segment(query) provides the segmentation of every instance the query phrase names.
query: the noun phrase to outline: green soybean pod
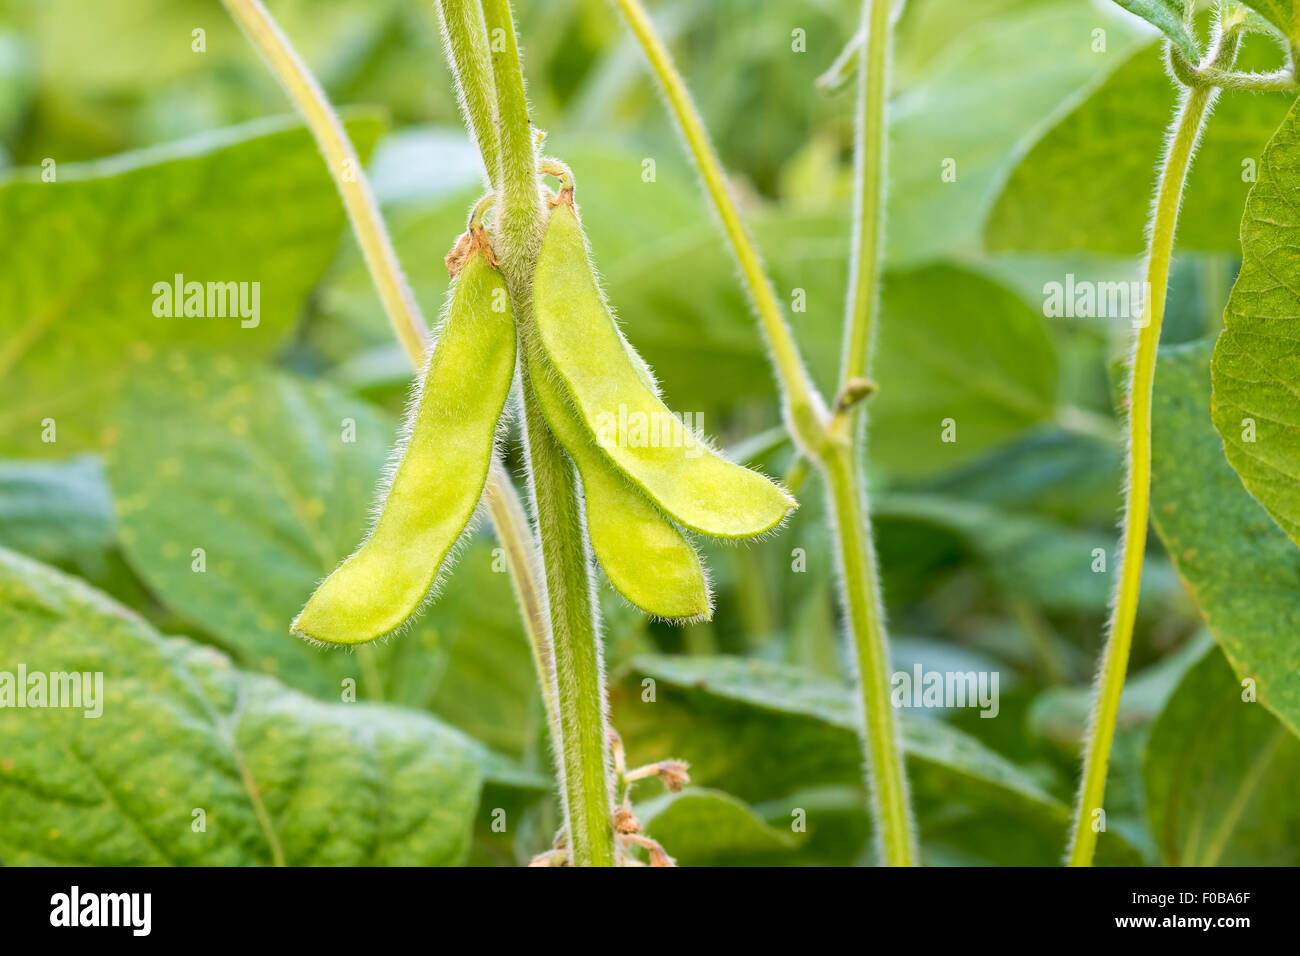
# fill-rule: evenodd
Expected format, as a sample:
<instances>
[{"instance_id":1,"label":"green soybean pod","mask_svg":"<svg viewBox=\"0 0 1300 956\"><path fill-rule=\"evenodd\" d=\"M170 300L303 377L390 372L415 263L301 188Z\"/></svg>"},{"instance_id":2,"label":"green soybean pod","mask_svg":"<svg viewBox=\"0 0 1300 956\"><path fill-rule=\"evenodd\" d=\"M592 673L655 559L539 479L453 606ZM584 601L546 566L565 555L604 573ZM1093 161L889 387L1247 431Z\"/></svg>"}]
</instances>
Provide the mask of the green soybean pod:
<instances>
[{"instance_id":1,"label":"green soybean pod","mask_svg":"<svg viewBox=\"0 0 1300 956\"><path fill-rule=\"evenodd\" d=\"M365 543L320 584L290 629L308 640L347 645L368 642L397 630L415 613L433 588L444 561L467 526L481 498L494 452L495 432L513 380L517 339L503 279L481 250L471 253L459 274L416 399L407 419L408 438L392 475L377 519Z\"/></svg>"},{"instance_id":2,"label":"green soybean pod","mask_svg":"<svg viewBox=\"0 0 1300 956\"><path fill-rule=\"evenodd\" d=\"M626 478L602 455L541 356L529 355L529 381L548 426L575 464L582 482L591 547L611 584L633 605L656 617L680 621L707 619L711 612L711 599L706 575L697 552L678 529Z\"/></svg>"},{"instance_id":3,"label":"green soybean pod","mask_svg":"<svg viewBox=\"0 0 1300 956\"><path fill-rule=\"evenodd\" d=\"M534 317L538 335L549 361L602 452L656 504L685 527L716 538L752 537L775 527L797 503L780 488L761 475L723 458L688 430L672 425L675 418L637 365L601 293L588 256L585 238L573 207L563 196L550 214L537 264L534 285ZM663 429L676 427L674 440L662 440ZM649 430L650 439L630 433L643 425Z\"/></svg>"}]
</instances>

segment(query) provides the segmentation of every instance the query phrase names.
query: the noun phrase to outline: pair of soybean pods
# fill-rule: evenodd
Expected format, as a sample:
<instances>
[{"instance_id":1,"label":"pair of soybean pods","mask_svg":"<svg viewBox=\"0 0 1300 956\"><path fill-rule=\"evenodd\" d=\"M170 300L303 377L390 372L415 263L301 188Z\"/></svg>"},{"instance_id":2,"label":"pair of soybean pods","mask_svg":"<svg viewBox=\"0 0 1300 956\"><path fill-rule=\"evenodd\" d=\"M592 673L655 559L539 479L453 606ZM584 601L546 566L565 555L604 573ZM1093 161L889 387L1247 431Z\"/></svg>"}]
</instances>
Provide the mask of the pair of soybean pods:
<instances>
[{"instance_id":1,"label":"pair of soybean pods","mask_svg":"<svg viewBox=\"0 0 1300 956\"><path fill-rule=\"evenodd\" d=\"M553 198L534 277L534 349L525 349L529 384L551 432L570 457L581 479L591 548L612 585L633 605L658 618L681 621L709 618L713 599L700 557L681 529L726 540L757 536L777 526L797 503L782 489L761 475L725 459L702 441L633 442L601 425L618 419L665 422L670 414L648 367L623 336L598 285L574 202L570 185ZM399 629L432 593L444 563L469 524L485 488L500 419L514 380L517 335L506 290L480 219L482 202L448 263L455 276L451 298L404 428L404 442L369 537L319 586L292 625L293 633L321 643L352 645L380 638Z\"/></svg>"}]
</instances>

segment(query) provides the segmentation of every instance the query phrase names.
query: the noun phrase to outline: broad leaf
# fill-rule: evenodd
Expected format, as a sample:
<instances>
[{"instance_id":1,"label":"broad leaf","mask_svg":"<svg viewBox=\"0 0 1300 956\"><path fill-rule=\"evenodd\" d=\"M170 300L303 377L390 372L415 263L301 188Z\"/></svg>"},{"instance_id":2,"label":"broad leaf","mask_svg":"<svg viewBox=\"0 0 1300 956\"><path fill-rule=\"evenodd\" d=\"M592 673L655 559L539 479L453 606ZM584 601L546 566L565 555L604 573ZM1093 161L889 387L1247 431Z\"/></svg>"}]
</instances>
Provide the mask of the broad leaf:
<instances>
[{"instance_id":1,"label":"broad leaf","mask_svg":"<svg viewBox=\"0 0 1300 956\"><path fill-rule=\"evenodd\" d=\"M138 362L168 347L209 350L249 360L267 356L283 341L310 291L333 256L344 222L343 209L319 154L306 130L277 119L219 132L170 146L83 165L57 165L53 182L40 181L40 170L14 173L0 191L0 450L27 456L62 455L99 444L105 436L104 408ZM184 314L185 302L173 303L169 318L158 289L174 285L177 276L204 285L202 316ZM242 283L248 319L214 295L208 306L207 283ZM359 150L367 153L379 127L368 119L349 126Z\"/></svg>"},{"instance_id":2,"label":"broad leaf","mask_svg":"<svg viewBox=\"0 0 1300 956\"><path fill-rule=\"evenodd\" d=\"M1293 0L1238 0L1257 12L1284 37L1293 43L1300 41L1300 23L1296 23Z\"/></svg>"},{"instance_id":3,"label":"broad leaf","mask_svg":"<svg viewBox=\"0 0 1300 956\"><path fill-rule=\"evenodd\" d=\"M394 423L381 413L320 386L270 370L238 367L229 357L208 361L175 353L138 369L122 394L116 413L117 435L109 450L109 470L125 553L135 570L170 606L219 639L247 667L272 673L307 691L337 696L343 677L363 678L362 668L376 655L334 654L309 646L288 633L288 625L317 582L362 540L379 470L394 436ZM375 695L378 689L358 679L360 692ZM169 396L159 408L158 395Z\"/></svg>"},{"instance_id":4,"label":"broad leaf","mask_svg":"<svg viewBox=\"0 0 1300 956\"><path fill-rule=\"evenodd\" d=\"M916 474L964 464L981 451L1053 416L1057 397L1057 357L1040 318L1006 288L975 273L952 266L938 265L886 276L874 375L881 388L871 400L871 437L874 462L902 474Z\"/></svg>"},{"instance_id":5,"label":"broad leaf","mask_svg":"<svg viewBox=\"0 0 1300 956\"><path fill-rule=\"evenodd\" d=\"M1196 39L1188 25L1184 21L1184 0L1114 0L1118 5L1151 23L1167 36L1191 63L1199 62L1200 56Z\"/></svg>"},{"instance_id":6,"label":"broad leaf","mask_svg":"<svg viewBox=\"0 0 1300 956\"><path fill-rule=\"evenodd\" d=\"M94 456L80 455L63 462L38 462L0 461L0 546L23 552L43 562L72 561L78 563L97 559L115 540L113 512L100 461Z\"/></svg>"},{"instance_id":7,"label":"broad leaf","mask_svg":"<svg viewBox=\"0 0 1300 956\"><path fill-rule=\"evenodd\" d=\"M1138 253L1142 250L1156 167L1177 94L1165 71L1158 45L1140 49L1104 83L1038 140L1010 175L990 213L984 238L989 249L1054 252L1074 249L1110 254ZM1265 143L1286 113L1293 96L1229 91L1221 95L1205 130L1189 176L1177 232L1178 247L1189 250L1236 252L1240 248L1237 221ZM1247 39L1238 65L1244 69L1277 69L1276 47L1265 37Z\"/></svg>"},{"instance_id":8,"label":"broad leaf","mask_svg":"<svg viewBox=\"0 0 1300 956\"><path fill-rule=\"evenodd\" d=\"M777 800L806 787L860 785L861 755L855 707L848 686L791 668L743 658L645 656L628 662L612 692L615 724L627 744L630 764L672 756L690 761L692 778L699 785L717 787L748 801ZM980 832L1017 820L1020 837L1014 849L985 844L979 849L1002 861L1051 862L1064 838L1069 813L1064 803L1046 791L1037 779L967 735L938 720L903 713L902 736L923 834L953 845L964 843L958 819ZM813 839L821 820L809 810L806 823ZM1106 852L1130 853L1118 840Z\"/></svg>"},{"instance_id":9,"label":"broad leaf","mask_svg":"<svg viewBox=\"0 0 1300 956\"><path fill-rule=\"evenodd\" d=\"M1256 702L1243 700L1243 687L1217 647L1212 647L1180 682L1150 733L1145 766L1147 801L1151 829L1168 866L1258 865L1289 866L1300 864L1300 809L1294 800L1296 780L1300 778L1300 741Z\"/></svg>"},{"instance_id":10,"label":"broad leaf","mask_svg":"<svg viewBox=\"0 0 1300 956\"><path fill-rule=\"evenodd\" d=\"M891 106L890 190L887 255L891 263L918 263L948 254L976 251L982 226L999 187L1021 154L1026 140L1084 88L1099 81L1116 68L1142 39L1125 14L1109 7L1068 2L1030 3L976 23L927 70L921 82L899 94ZM1094 50L1098 31L1103 31L1105 52Z\"/></svg>"},{"instance_id":11,"label":"broad leaf","mask_svg":"<svg viewBox=\"0 0 1300 956\"><path fill-rule=\"evenodd\" d=\"M150 89L152 85L173 84L203 71L230 71L234 65L244 63L265 70L227 11L218 4L196 3L191 0L134 0L100 5L92 19L78 0L43 0L33 5L27 28L39 44L42 79L57 96L76 97L118 95ZM391 19L392 0L333 0L324 4L308 0L275 0L273 15L322 83L328 84L338 76L348 78L356 69L357 58L366 57ZM202 29L203 51L193 50L194 31Z\"/></svg>"},{"instance_id":12,"label":"broad leaf","mask_svg":"<svg viewBox=\"0 0 1300 956\"><path fill-rule=\"evenodd\" d=\"M616 700L616 724L631 748L647 736L669 738L659 750L662 756L677 756L692 763L692 778L704 785L717 784L744 798L772 797L793 784L857 782L860 762L856 733L857 722L849 687L792 668L733 657L678 657L652 655L635 658L624 669L624 681ZM1004 804L1022 804L1055 813L1056 802L1023 772L971 738L937 721L904 716L904 746L915 761L935 776ZM676 694L683 694L710 708L727 707L750 713L753 720L738 724L756 731L762 718L787 721L797 731L785 740L737 739L732 750L713 751L708 742L709 713L699 713L699 735L673 741L672 708L662 705ZM657 701L641 701L641 681L654 680ZM760 763L751 762L755 750L770 750ZM680 754L673 744L687 748Z\"/></svg>"},{"instance_id":13,"label":"broad leaf","mask_svg":"<svg viewBox=\"0 0 1300 956\"><path fill-rule=\"evenodd\" d=\"M1237 674L1256 679L1259 700L1295 732L1300 732L1300 589L1300 552L1245 489L1224 457L1223 446L1210 421L1209 361L1211 345L1208 341L1162 350L1158 366L1153 413L1152 518L1177 570Z\"/></svg>"},{"instance_id":14,"label":"broad leaf","mask_svg":"<svg viewBox=\"0 0 1300 956\"><path fill-rule=\"evenodd\" d=\"M1031 601L1050 611L1100 612L1106 608L1113 588L1113 552L1117 541L1111 529L1092 531L1071 528L1036 515L1013 514L972 501L929 495L891 494L880 497L873 507L874 517L951 530L980 560L990 577L1006 595ZM1144 597L1161 599L1177 589L1171 579L1153 567L1143 580Z\"/></svg>"},{"instance_id":15,"label":"broad leaf","mask_svg":"<svg viewBox=\"0 0 1300 956\"><path fill-rule=\"evenodd\" d=\"M1174 689L1193 665L1201 659L1213 640L1203 633L1182 645L1178 650L1147 668L1130 674L1126 677L1117 718L1117 730L1120 734L1148 726L1161 712ZM1086 737L1090 725L1096 693L1092 687L1071 686L1049 688L1036 697L1027 715L1026 726L1032 736L1043 738L1073 755L1077 754Z\"/></svg>"},{"instance_id":16,"label":"broad leaf","mask_svg":"<svg viewBox=\"0 0 1300 956\"><path fill-rule=\"evenodd\" d=\"M751 808L738 799L720 791L698 788L691 788L676 794L666 794L636 806L636 813L646 833L659 841L679 865L735 865L769 861L776 862L800 843L793 832L784 832L770 825Z\"/></svg>"},{"instance_id":17,"label":"broad leaf","mask_svg":"<svg viewBox=\"0 0 1300 956\"><path fill-rule=\"evenodd\" d=\"M85 716L85 708L0 708L0 858L8 865L415 865L456 864L466 856L480 788L480 747L428 716L383 706L319 703L266 677L239 672L216 650L160 636L136 616L82 583L0 549L0 668L11 674L102 673L101 716Z\"/></svg>"},{"instance_id":18,"label":"broad leaf","mask_svg":"<svg viewBox=\"0 0 1300 956\"><path fill-rule=\"evenodd\" d=\"M1300 212L1295 201L1300 192L1300 126L1294 107L1264 151L1259 180L1251 191L1242 220L1243 263L1224 313L1225 329L1217 342L1211 366L1213 382L1212 413L1228 459L1246 486L1294 541L1300 542L1300 291L1292 280L1296 269L1296 246L1300 238Z\"/></svg>"},{"instance_id":19,"label":"broad leaf","mask_svg":"<svg viewBox=\"0 0 1300 956\"><path fill-rule=\"evenodd\" d=\"M364 537L375 490L398 429L394 419L329 387L268 369L237 368L227 359L203 364L175 355L140 371L120 398L118 438L110 450L109 476L114 490L125 553L136 570L166 603L215 637L247 667L272 673L294 686L336 700L342 679L353 678L360 696L427 707L491 745L515 755L535 739L536 678L507 573L485 543L466 550L444 595L409 631L384 644L350 653L311 647L288 633L288 624L317 584ZM167 405L158 408L159 394L170 396Z\"/></svg>"}]
</instances>

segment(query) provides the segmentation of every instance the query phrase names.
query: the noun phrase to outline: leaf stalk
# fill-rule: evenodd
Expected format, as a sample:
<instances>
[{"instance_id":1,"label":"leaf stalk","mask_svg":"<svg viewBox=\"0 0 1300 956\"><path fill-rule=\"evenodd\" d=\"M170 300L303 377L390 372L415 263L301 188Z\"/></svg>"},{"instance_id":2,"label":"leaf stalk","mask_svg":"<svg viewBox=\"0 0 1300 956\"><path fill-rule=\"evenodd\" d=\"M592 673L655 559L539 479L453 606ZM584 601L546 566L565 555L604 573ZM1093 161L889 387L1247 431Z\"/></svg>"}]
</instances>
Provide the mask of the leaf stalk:
<instances>
[{"instance_id":1,"label":"leaf stalk","mask_svg":"<svg viewBox=\"0 0 1300 956\"><path fill-rule=\"evenodd\" d=\"M1157 352L1164 315L1172 254L1182 195L1195 150L1218 91L1216 87L1194 86L1184 89L1170 126L1159 170L1157 191L1152 209L1144 279L1148 297L1132 347L1127 396L1128 470L1120 540L1121 564L1097 684L1067 860L1070 866L1091 866L1104 817L1103 802L1110 754L1135 625L1149 520L1150 500L1152 400ZM1231 65L1236 55L1240 37L1236 33L1220 34L1205 64L1218 70Z\"/></svg>"},{"instance_id":2,"label":"leaf stalk","mask_svg":"<svg viewBox=\"0 0 1300 956\"><path fill-rule=\"evenodd\" d=\"M912 865L917 857L897 716L889 700L889 651L859 448L865 431L862 398L872 390L858 382L866 381L878 302L884 230L886 112L892 31L891 0L863 1L855 173L856 189L852 266L840 395L852 399L833 417L807 373L793 333L786 322L760 258L729 191L721 165L683 80L639 0L615 0L650 62L738 262L765 339L782 396L786 425L805 457L816 463L826 482L830 498L841 587L841 602L848 626L859 693L867 781L880 858L888 865Z\"/></svg>"}]
</instances>

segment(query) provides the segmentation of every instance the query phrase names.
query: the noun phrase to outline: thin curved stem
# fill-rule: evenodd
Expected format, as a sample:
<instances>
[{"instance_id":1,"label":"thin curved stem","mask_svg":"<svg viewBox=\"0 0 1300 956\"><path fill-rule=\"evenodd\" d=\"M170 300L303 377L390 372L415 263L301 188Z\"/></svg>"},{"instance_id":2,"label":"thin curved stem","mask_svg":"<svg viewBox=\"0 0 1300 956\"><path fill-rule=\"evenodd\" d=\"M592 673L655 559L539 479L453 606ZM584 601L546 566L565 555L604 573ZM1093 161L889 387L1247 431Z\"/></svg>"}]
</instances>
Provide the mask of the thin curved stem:
<instances>
[{"instance_id":1,"label":"thin curved stem","mask_svg":"<svg viewBox=\"0 0 1300 956\"><path fill-rule=\"evenodd\" d=\"M910 806L910 795L904 764L897 717L890 698L890 658L876 557L859 454L852 446L840 446L821 466L827 482L834 525L842 603L851 637L870 799L880 858L889 866L913 866L917 860Z\"/></svg>"},{"instance_id":2,"label":"thin curved stem","mask_svg":"<svg viewBox=\"0 0 1300 956\"><path fill-rule=\"evenodd\" d=\"M1198 65L1190 63L1178 48L1170 44L1167 51L1171 71L1179 82L1188 87L1214 87L1255 92L1289 92L1300 90L1300 81L1292 67L1266 73L1225 70L1212 64Z\"/></svg>"},{"instance_id":3,"label":"thin curved stem","mask_svg":"<svg viewBox=\"0 0 1300 956\"><path fill-rule=\"evenodd\" d=\"M429 340L428 327L404 276L360 159L323 91L260 0L223 0L229 12L260 53L303 117L323 154L344 203L352 228L387 315L414 368L422 367ZM549 660L549 644L543 616L536 613L541 591L534 572L535 548L515 489L500 462L493 460L485 493L496 532L504 549L514 589L524 613L524 624L538 664L544 699L553 720L552 673L541 669Z\"/></svg>"},{"instance_id":4,"label":"thin curved stem","mask_svg":"<svg viewBox=\"0 0 1300 956\"><path fill-rule=\"evenodd\" d=\"M383 305L404 348L420 366L429 341L429 332L401 269L361 163L339 119L316 80L260 0L223 0L229 12L267 63L305 121L320 148L344 202L346 210Z\"/></svg>"},{"instance_id":5,"label":"thin curved stem","mask_svg":"<svg viewBox=\"0 0 1300 956\"><path fill-rule=\"evenodd\" d=\"M1121 566L1094 702L1068 858L1069 866L1091 866L1103 818L1102 809L1110 754L1134 630L1149 521L1151 452L1151 411L1157 351L1164 316L1171 259L1183 190L1200 134L1219 90L1208 87L1192 87L1184 91L1169 129L1151 219L1145 274L1146 301L1132 353L1128 391L1128 471L1121 537ZM1208 60L1215 68L1231 64L1238 44L1236 35L1222 38Z\"/></svg>"},{"instance_id":6,"label":"thin curved stem","mask_svg":"<svg viewBox=\"0 0 1300 956\"><path fill-rule=\"evenodd\" d=\"M880 279L883 267L885 213L884 209L887 193L887 106L889 89L891 0L864 0L862 12L863 58L858 73L858 109L855 150L855 206L853 246L841 374L841 385L868 375L880 296Z\"/></svg>"},{"instance_id":7,"label":"thin curved stem","mask_svg":"<svg viewBox=\"0 0 1300 956\"><path fill-rule=\"evenodd\" d=\"M877 304L884 215L887 81L891 35L890 0L864 0L862 26L866 40L860 69L854 263L845 333L843 408L832 419L806 373L798 347L783 316L758 255L728 191L721 166L683 82L639 0L616 0L648 57L731 244L759 316L785 406L787 427L806 459L815 461L827 484L832 511L843 608L848 625L858 686L868 788L881 859L889 865L909 865L916 861L908 792L896 717L889 699L889 653L858 444L862 433L862 400L875 385L865 380ZM801 483L807 468L797 463L790 478Z\"/></svg>"},{"instance_id":8,"label":"thin curved stem","mask_svg":"<svg viewBox=\"0 0 1300 956\"><path fill-rule=\"evenodd\" d=\"M796 440L809 449L825 442L825 407L804 366L798 346L784 316L756 248L735 206L720 162L683 81L640 0L615 0L648 58L684 136L706 190L719 217L744 278L781 384L788 427Z\"/></svg>"},{"instance_id":9,"label":"thin curved stem","mask_svg":"<svg viewBox=\"0 0 1300 956\"><path fill-rule=\"evenodd\" d=\"M892 0L863 0L860 32L864 41L859 65L855 154L855 209L839 395L834 412L832 454L819 462L827 483L835 525L841 589L853 647L869 790L880 856L889 866L913 866L917 855L909 792L897 717L890 698L890 656L861 449L865 445L866 411L877 384L869 378L879 305L884 246L887 187L887 111L891 49Z\"/></svg>"},{"instance_id":10,"label":"thin curved stem","mask_svg":"<svg viewBox=\"0 0 1300 956\"><path fill-rule=\"evenodd\" d=\"M613 798L604 679L592 563L588 552L575 475L567 458L548 429L528 382L527 363L521 361L522 397L530 477L546 587L554 663L558 735L557 748L571 863L576 866L608 866L617 863L612 822ZM544 220L535 137L530 122L509 0L482 0L485 25L494 42L490 43L500 141L500 203L496 220L501 262L521 336L521 353L536 347L532 322L532 283Z\"/></svg>"},{"instance_id":11,"label":"thin curved stem","mask_svg":"<svg viewBox=\"0 0 1300 956\"><path fill-rule=\"evenodd\" d=\"M439 0L437 5L448 59L453 68L458 95L473 138L481 154L489 183L495 187L499 185L500 146L496 126L496 95L492 71L482 67L489 62L488 35L479 3L475 0Z\"/></svg>"}]
</instances>

